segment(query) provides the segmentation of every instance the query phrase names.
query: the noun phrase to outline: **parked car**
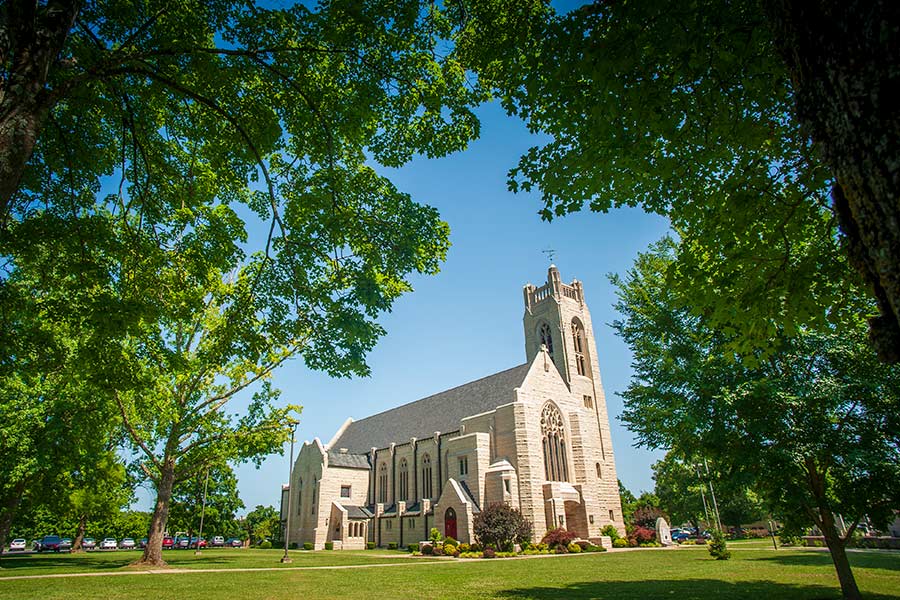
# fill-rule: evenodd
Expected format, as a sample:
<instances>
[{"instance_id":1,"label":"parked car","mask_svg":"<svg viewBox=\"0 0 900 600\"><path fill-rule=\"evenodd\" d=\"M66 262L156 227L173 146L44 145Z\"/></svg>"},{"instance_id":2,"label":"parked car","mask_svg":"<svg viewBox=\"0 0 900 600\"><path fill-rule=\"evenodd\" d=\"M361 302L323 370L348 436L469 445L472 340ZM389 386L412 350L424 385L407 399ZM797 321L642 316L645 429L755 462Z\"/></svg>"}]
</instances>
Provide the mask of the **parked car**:
<instances>
[{"instance_id":1,"label":"parked car","mask_svg":"<svg viewBox=\"0 0 900 600\"><path fill-rule=\"evenodd\" d=\"M59 551L71 551L73 543L71 538L62 538L60 542Z\"/></svg>"},{"instance_id":2,"label":"parked car","mask_svg":"<svg viewBox=\"0 0 900 600\"><path fill-rule=\"evenodd\" d=\"M15 552L19 551L24 552L26 548L26 540L23 538L17 538L12 540L10 544L9 551L11 552Z\"/></svg>"},{"instance_id":3,"label":"parked car","mask_svg":"<svg viewBox=\"0 0 900 600\"><path fill-rule=\"evenodd\" d=\"M44 536L40 541L37 549L38 553L43 552L52 551L59 552L60 548L61 538L56 535L50 535L48 536Z\"/></svg>"},{"instance_id":4,"label":"parked car","mask_svg":"<svg viewBox=\"0 0 900 600\"><path fill-rule=\"evenodd\" d=\"M87 551L96 549L96 542L94 538L87 537L82 539L82 549Z\"/></svg>"},{"instance_id":5,"label":"parked car","mask_svg":"<svg viewBox=\"0 0 900 600\"><path fill-rule=\"evenodd\" d=\"M163 538L162 547L162 549L166 550L167 549L174 549L175 539L169 536L167 536Z\"/></svg>"},{"instance_id":6,"label":"parked car","mask_svg":"<svg viewBox=\"0 0 900 600\"><path fill-rule=\"evenodd\" d=\"M175 540L175 549L188 549L190 544L190 539L187 537L177 537Z\"/></svg>"},{"instance_id":7,"label":"parked car","mask_svg":"<svg viewBox=\"0 0 900 600\"><path fill-rule=\"evenodd\" d=\"M144 537L145 538L141 538L138 542L138 547L141 549L147 548L146 547L148 543L148 538Z\"/></svg>"},{"instance_id":8,"label":"parked car","mask_svg":"<svg viewBox=\"0 0 900 600\"><path fill-rule=\"evenodd\" d=\"M672 530L671 537L673 541L683 541L688 539L692 536L688 531L682 530Z\"/></svg>"},{"instance_id":9,"label":"parked car","mask_svg":"<svg viewBox=\"0 0 900 600\"><path fill-rule=\"evenodd\" d=\"M124 538L119 544L119 549L128 550L133 550L136 546L135 542L133 538Z\"/></svg>"},{"instance_id":10,"label":"parked car","mask_svg":"<svg viewBox=\"0 0 900 600\"><path fill-rule=\"evenodd\" d=\"M202 549L207 547L207 541L204 539L198 539L195 535L195 537L190 538L190 548L198 548Z\"/></svg>"},{"instance_id":11,"label":"parked car","mask_svg":"<svg viewBox=\"0 0 900 600\"><path fill-rule=\"evenodd\" d=\"M243 547L243 542L240 538L231 537L226 540L225 545L229 547L235 548L239 548Z\"/></svg>"},{"instance_id":12,"label":"parked car","mask_svg":"<svg viewBox=\"0 0 900 600\"><path fill-rule=\"evenodd\" d=\"M100 545L100 550L117 550L118 548L117 540L114 538L104 538Z\"/></svg>"},{"instance_id":13,"label":"parked car","mask_svg":"<svg viewBox=\"0 0 900 600\"><path fill-rule=\"evenodd\" d=\"M225 538L222 536L214 536L212 539L211 546L214 547L224 547L225 545Z\"/></svg>"}]
</instances>

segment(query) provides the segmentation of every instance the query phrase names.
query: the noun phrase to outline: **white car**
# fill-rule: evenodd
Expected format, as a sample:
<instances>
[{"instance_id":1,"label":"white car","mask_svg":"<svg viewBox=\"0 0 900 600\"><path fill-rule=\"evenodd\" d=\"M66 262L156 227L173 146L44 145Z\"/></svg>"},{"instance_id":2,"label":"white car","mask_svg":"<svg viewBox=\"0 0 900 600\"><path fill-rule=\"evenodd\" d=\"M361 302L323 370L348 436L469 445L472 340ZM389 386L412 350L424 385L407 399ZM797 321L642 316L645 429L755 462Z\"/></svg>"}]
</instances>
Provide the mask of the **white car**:
<instances>
[{"instance_id":1,"label":"white car","mask_svg":"<svg viewBox=\"0 0 900 600\"><path fill-rule=\"evenodd\" d=\"M106 538L101 541L100 548L102 550L118 550L117 540L113 538Z\"/></svg>"},{"instance_id":2,"label":"white car","mask_svg":"<svg viewBox=\"0 0 900 600\"><path fill-rule=\"evenodd\" d=\"M26 548L26 540L22 538L16 538L10 543L9 552L20 551L24 552Z\"/></svg>"},{"instance_id":3,"label":"white car","mask_svg":"<svg viewBox=\"0 0 900 600\"><path fill-rule=\"evenodd\" d=\"M124 538L119 546L120 549L124 549L133 550L135 547L135 543L134 539L130 538Z\"/></svg>"}]
</instances>

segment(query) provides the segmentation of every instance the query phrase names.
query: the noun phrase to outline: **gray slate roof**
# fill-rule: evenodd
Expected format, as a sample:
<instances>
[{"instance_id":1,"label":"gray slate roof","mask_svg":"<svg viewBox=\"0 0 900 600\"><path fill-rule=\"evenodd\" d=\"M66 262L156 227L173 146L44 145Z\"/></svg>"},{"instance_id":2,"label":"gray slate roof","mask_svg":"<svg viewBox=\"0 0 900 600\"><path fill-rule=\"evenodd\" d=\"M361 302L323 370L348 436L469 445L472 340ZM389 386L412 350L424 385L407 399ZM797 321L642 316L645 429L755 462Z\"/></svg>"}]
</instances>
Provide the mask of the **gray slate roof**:
<instances>
[{"instance_id":1,"label":"gray slate roof","mask_svg":"<svg viewBox=\"0 0 900 600\"><path fill-rule=\"evenodd\" d=\"M329 467L339 467L363 469L369 470L369 460L367 455L344 453L337 451L328 451L328 461Z\"/></svg>"},{"instance_id":2,"label":"gray slate roof","mask_svg":"<svg viewBox=\"0 0 900 600\"><path fill-rule=\"evenodd\" d=\"M336 442L331 447L335 449L347 448L350 453L365 454L373 448L386 448L392 443L406 443L412 436L418 439L431 438L436 431L449 432L458 430L461 419L488 411L514 400L513 389L520 386L526 375L531 363L521 365L425 398L351 423Z\"/></svg>"},{"instance_id":3,"label":"gray slate roof","mask_svg":"<svg viewBox=\"0 0 900 600\"><path fill-rule=\"evenodd\" d=\"M346 510L349 519L367 519L372 517L373 513L369 511L366 507L351 505L343 505Z\"/></svg>"}]
</instances>

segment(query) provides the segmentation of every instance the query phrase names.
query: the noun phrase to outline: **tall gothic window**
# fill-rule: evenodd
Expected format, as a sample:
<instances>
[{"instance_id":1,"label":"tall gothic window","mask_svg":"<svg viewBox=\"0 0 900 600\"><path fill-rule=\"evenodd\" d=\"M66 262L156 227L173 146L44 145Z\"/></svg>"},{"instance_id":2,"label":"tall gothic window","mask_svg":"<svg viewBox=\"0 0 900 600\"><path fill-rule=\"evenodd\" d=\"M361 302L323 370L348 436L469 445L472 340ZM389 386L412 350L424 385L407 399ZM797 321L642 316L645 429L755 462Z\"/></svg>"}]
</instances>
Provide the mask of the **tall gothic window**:
<instances>
[{"instance_id":1,"label":"tall gothic window","mask_svg":"<svg viewBox=\"0 0 900 600\"><path fill-rule=\"evenodd\" d=\"M550 327L547 323L543 323L540 327L539 331L539 335L541 343L546 346L547 350L551 357L553 356L553 341Z\"/></svg>"},{"instance_id":2,"label":"tall gothic window","mask_svg":"<svg viewBox=\"0 0 900 600\"><path fill-rule=\"evenodd\" d=\"M568 481L567 463L565 443L565 432L563 418L558 408L552 403L548 403L544 408L541 415L541 426L545 473L546 481Z\"/></svg>"},{"instance_id":3,"label":"tall gothic window","mask_svg":"<svg viewBox=\"0 0 900 600\"><path fill-rule=\"evenodd\" d=\"M388 480L387 471L387 466L385 462L382 462L379 468L379 480L378 478L379 486L379 503L387 503L387 484Z\"/></svg>"},{"instance_id":4,"label":"tall gothic window","mask_svg":"<svg viewBox=\"0 0 900 600\"><path fill-rule=\"evenodd\" d=\"M318 483L317 478L314 477L312 488L312 499L311 514L315 514L316 510Z\"/></svg>"},{"instance_id":5,"label":"tall gothic window","mask_svg":"<svg viewBox=\"0 0 900 600\"><path fill-rule=\"evenodd\" d=\"M422 498L432 498L432 467L430 455L426 453L422 458Z\"/></svg>"},{"instance_id":6,"label":"tall gothic window","mask_svg":"<svg viewBox=\"0 0 900 600\"><path fill-rule=\"evenodd\" d=\"M297 498L297 505L296 514L301 516L302 505L302 501L303 481L300 477L298 481Z\"/></svg>"},{"instance_id":7,"label":"tall gothic window","mask_svg":"<svg viewBox=\"0 0 900 600\"><path fill-rule=\"evenodd\" d=\"M408 464L406 458L401 458L399 465L399 500L407 501L409 498L409 481Z\"/></svg>"},{"instance_id":8,"label":"tall gothic window","mask_svg":"<svg viewBox=\"0 0 900 600\"><path fill-rule=\"evenodd\" d=\"M586 374L584 349L585 347L584 331L582 325L577 319L573 319L572 324L572 334L575 353L575 358L577 373L582 376Z\"/></svg>"}]
</instances>

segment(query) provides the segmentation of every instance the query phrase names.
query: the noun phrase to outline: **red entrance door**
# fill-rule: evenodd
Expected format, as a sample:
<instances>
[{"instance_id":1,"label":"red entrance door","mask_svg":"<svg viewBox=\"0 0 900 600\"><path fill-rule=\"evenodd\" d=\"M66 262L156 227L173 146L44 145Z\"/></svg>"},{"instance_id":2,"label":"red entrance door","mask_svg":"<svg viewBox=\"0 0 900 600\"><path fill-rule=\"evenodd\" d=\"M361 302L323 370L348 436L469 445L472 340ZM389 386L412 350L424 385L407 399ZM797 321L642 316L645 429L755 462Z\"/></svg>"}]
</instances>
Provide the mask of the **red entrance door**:
<instances>
[{"instance_id":1,"label":"red entrance door","mask_svg":"<svg viewBox=\"0 0 900 600\"><path fill-rule=\"evenodd\" d=\"M456 514L453 508L448 508L445 513L444 526L445 537L451 537L457 540L457 519Z\"/></svg>"}]
</instances>

